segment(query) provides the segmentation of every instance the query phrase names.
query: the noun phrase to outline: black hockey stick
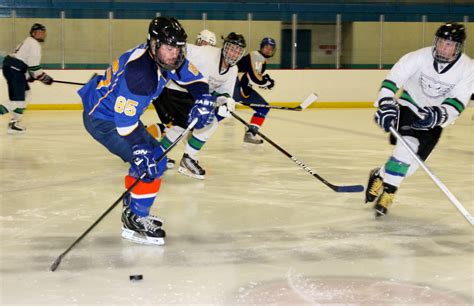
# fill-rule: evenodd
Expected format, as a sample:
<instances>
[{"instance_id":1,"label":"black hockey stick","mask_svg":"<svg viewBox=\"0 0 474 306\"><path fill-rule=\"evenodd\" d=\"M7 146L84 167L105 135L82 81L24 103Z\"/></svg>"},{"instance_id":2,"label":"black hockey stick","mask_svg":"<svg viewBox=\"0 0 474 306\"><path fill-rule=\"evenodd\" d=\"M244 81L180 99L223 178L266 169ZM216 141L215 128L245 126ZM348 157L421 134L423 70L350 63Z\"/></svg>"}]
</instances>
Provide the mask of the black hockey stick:
<instances>
[{"instance_id":1,"label":"black hockey stick","mask_svg":"<svg viewBox=\"0 0 474 306\"><path fill-rule=\"evenodd\" d=\"M315 93L311 93L301 104L295 107L288 107L272 105L265 105L259 104L247 103L239 101L236 102L242 105L250 107L257 107L274 109L287 110L297 111L301 111L305 109L310 105L315 102L318 98L317 94Z\"/></svg>"},{"instance_id":2,"label":"black hockey stick","mask_svg":"<svg viewBox=\"0 0 474 306\"><path fill-rule=\"evenodd\" d=\"M307 165L300 161L270 139L266 136L261 133L262 132L257 131L257 134L269 143L286 156L293 161L311 175L319 180L327 186L336 192L360 192L364 191L364 187L361 185L356 185L340 186L334 185L330 183L319 175ZM250 125L240 117L233 112L231 112L231 115L250 129Z\"/></svg>"},{"instance_id":3,"label":"black hockey stick","mask_svg":"<svg viewBox=\"0 0 474 306\"><path fill-rule=\"evenodd\" d=\"M87 83L72 82L68 81L64 81L53 79L53 82L56 83L68 84L75 85L80 85L82 86L86 84Z\"/></svg>"},{"instance_id":4,"label":"black hockey stick","mask_svg":"<svg viewBox=\"0 0 474 306\"><path fill-rule=\"evenodd\" d=\"M87 82L85 83L76 82L66 81L59 80L53 79L53 82L58 83L64 84L77 85L83 86L83 85L87 84ZM96 75L97 77L97 73L94 73L89 79L89 81L95 77Z\"/></svg>"},{"instance_id":5,"label":"black hockey stick","mask_svg":"<svg viewBox=\"0 0 474 306\"><path fill-rule=\"evenodd\" d=\"M60 264L62 260L74 246L80 242L102 219L120 203L126 195L130 193L135 187L146 175L146 173L144 173L114 202L88 229L84 233L71 244L71 246L58 256L49 269L53 272L57 269ZM163 154L156 160L158 164L176 145L194 126L197 122L198 119L194 119L182 133L178 137L163 153Z\"/></svg>"}]
</instances>

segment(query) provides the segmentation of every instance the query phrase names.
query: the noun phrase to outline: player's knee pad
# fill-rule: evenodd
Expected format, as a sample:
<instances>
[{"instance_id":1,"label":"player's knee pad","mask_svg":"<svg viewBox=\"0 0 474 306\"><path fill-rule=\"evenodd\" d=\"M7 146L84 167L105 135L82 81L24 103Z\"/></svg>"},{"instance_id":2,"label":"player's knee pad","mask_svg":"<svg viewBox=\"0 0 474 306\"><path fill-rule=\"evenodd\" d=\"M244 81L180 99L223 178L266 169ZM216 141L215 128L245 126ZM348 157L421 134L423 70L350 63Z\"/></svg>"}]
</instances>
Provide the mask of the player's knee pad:
<instances>
[{"instance_id":1,"label":"player's knee pad","mask_svg":"<svg viewBox=\"0 0 474 306\"><path fill-rule=\"evenodd\" d=\"M130 193L131 196L130 205L131 210L136 214L142 216L147 216L161 185L161 179L156 179L151 182L146 182L140 181L134 188ZM128 190L135 182L137 178L130 176L125 176L125 186Z\"/></svg>"},{"instance_id":2,"label":"player's knee pad","mask_svg":"<svg viewBox=\"0 0 474 306\"><path fill-rule=\"evenodd\" d=\"M178 138L185 129L179 126L176 126L174 125L170 127L165 129L166 134L165 137L162 138L160 142L164 149L165 148L166 149L170 147L173 142Z\"/></svg>"},{"instance_id":3,"label":"player's knee pad","mask_svg":"<svg viewBox=\"0 0 474 306\"><path fill-rule=\"evenodd\" d=\"M191 136L205 142L206 141L212 136L217 129L218 125L218 119L214 118L212 122L204 127L200 129L194 129Z\"/></svg>"},{"instance_id":4,"label":"player's knee pad","mask_svg":"<svg viewBox=\"0 0 474 306\"><path fill-rule=\"evenodd\" d=\"M414 163L414 159L410 153L405 148L402 143L398 142L397 143L392 154L394 158L404 163L409 165ZM420 144L419 140L417 138L410 136L403 136L403 138L410 147L414 152L417 152Z\"/></svg>"}]
</instances>

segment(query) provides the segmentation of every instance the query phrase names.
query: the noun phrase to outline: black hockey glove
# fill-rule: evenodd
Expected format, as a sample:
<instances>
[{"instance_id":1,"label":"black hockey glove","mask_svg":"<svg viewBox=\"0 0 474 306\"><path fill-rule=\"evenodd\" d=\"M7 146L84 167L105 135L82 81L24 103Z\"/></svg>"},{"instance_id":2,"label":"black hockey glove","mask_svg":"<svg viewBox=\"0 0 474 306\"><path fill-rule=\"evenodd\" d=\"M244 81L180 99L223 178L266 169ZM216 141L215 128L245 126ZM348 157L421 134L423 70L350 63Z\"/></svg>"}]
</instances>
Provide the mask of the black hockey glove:
<instances>
[{"instance_id":1,"label":"black hockey glove","mask_svg":"<svg viewBox=\"0 0 474 306\"><path fill-rule=\"evenodd\" d=\"M43 84L47 85L51 85L52 84L54 80L50 76L45 73L44 73L38 77L38 81L39 79Z\"/></svg>"},{"instance_id":2,"label":"black hockey glove","mask_svg":"<svg viewBox=\"0 0 474 306\"><path fill-rule=\"evenodd\" d=\"M387 132L389 132L391 126L396 127L398 123L399 114L400 112L399 107L395 100L391 98L385 98L379 101L379 106L374 118L377 124L383 128Z\"/></svg>"},{"instance_id":3,"label":"black hockey glove","mask_svg":"<svg viewBox=\"0 0 474 306\"><path fill-rule=\"evenodd\" d=\"M260 85L260 88L265 89L269 89L269 90L273 88L275 84L275 81L267 74L266 73L263 77L263 80L266 82L262 85Z\"/></svg>"},{"instance_id":4,"label":"black hockey glove","mask_svg":"<svg viewBox=\"0 0 474 306\"><path fill-rule=\"evenodd\" d=\"M412 128L418 130L428 130L441 125L447 120L447 114L446 110L442 105L441 107L435 106L425 107L421 110L420 109L420 114L425 117L416 121L411 125Z\"/></svg>"}]
</instances>

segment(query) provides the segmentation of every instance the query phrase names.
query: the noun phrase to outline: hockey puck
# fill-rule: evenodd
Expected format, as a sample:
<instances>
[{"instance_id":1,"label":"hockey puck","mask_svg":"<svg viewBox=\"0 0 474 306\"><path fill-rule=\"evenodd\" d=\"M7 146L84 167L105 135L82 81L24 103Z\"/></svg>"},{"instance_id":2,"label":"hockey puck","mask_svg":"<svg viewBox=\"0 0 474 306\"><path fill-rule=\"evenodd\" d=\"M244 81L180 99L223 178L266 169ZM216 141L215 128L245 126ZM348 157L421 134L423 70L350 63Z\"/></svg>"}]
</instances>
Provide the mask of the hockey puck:
<instances>
[{"instance_id":1,"label":"hockey puck","mask_svg":"<svg viewBox=\"0 0 474 306\"><path fill-rule=\"evenodd\" d=\"M143 275L139 274L137 275L130 275L129 278L131 281L136 281L141 280L143 279Z\"/></svg>"}]
</instances>

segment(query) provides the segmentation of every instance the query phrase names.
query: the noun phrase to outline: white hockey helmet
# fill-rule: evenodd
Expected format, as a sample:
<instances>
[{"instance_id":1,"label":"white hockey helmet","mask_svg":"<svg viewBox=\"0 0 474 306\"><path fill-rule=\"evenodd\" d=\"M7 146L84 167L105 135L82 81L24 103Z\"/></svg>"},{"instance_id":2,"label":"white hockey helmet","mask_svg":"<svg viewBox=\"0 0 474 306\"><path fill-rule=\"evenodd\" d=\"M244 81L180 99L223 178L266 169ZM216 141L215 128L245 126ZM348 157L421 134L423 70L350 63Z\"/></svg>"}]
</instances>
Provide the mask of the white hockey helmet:
<instances>
[{"instance_id":1,"label":"white hockey helmet","mask_svg":"<svg viewBox=\"0 0 474 306\"><path fill-rule=\"evenodd\" d=\"M210 31L206 29L203 29L197 36L196 45L208 45L215 46L216 44L216 37L215 33ZM202 43L205 42L204 44Z\"/></svg>"}]
</instances>

